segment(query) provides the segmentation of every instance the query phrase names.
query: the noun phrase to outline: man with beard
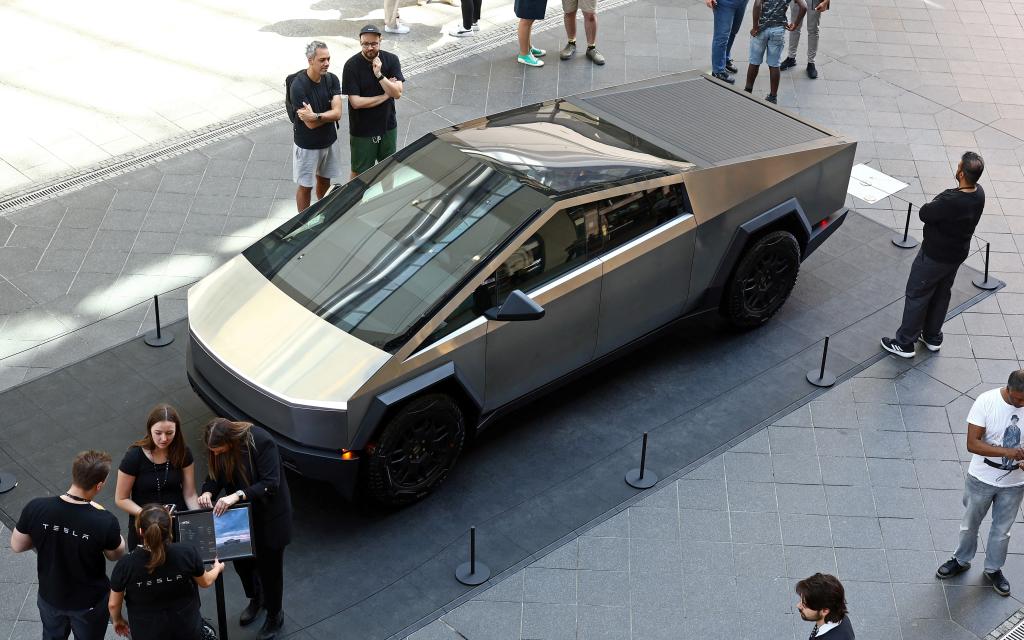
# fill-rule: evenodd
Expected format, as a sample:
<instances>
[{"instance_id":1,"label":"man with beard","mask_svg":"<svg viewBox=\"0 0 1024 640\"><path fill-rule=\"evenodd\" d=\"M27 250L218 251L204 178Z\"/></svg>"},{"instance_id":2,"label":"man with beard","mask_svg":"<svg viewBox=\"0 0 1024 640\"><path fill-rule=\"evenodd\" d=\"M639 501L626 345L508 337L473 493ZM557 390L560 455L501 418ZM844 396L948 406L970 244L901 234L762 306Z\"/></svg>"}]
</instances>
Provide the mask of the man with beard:
<instances>
[{"instance_id":1,"label":"man with beard","mask_svg":"<svg viewBox=\"0 0 1024 640\"><path fill-rule=\"evenodd\" d=\"M375 25L365 25L359 33L361 51L350 58L344 65L342 76L342 93L348 96L351 163L351 177L353 178L395 152L397 145L397 125L395 100L402 97L404 79L398 56L380 49L381 33Z\"/></svg>"},{"instance_id":2,"label":"man with beard","mask_svg":"<svg viewBox=\"0 0 1024 640\"><path fill-rule=\"evenodd\" d=\"M850 621L847 615L847 607L844 588L837 578L828 574L817 573L796 583L795 590L800 599L797 605L797 610L803 620L816 623L809 638L824 638L828 640L855 640L855 635Z\"/></svg>"}]
</instances>

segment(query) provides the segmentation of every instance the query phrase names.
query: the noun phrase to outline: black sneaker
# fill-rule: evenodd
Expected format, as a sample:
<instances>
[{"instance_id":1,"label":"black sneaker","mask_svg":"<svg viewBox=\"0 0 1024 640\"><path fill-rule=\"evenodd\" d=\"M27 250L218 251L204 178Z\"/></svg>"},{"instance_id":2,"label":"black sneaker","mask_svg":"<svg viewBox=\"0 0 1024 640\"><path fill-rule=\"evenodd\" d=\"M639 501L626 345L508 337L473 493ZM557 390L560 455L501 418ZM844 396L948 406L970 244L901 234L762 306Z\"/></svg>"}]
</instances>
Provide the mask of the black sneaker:
<instances>
[{"instance_id":1,"label":"black sneaker","mask_svg":"<svg viewBox=\"0 0 1024 640\"><path fill-rule=\"evenodd\" d=\"M806 70L807 76L811 79L817 79L818 75L816 68L814 63L809 63Z\"/></svg>"},{"instance_id":2,"label":"black sneaker","mask_svg":"<svg viewBox=\"0 0 1024 640\"><path fill-rule=\"evenodd\" d=\"M915 355L915 351L913 346L907 346L897 343L894 339L887 337L883 337L880 342L883 349L893 354L903 358L913 358Z\"/></svg>"},{"instance_id":3,"label":"black sneaker","mask_svg":"<svg viewBox=\"0 0 1024 640\"><path fill-rule=\"evenodd\" d=\"M727 59L725 66L726 71L732 74L738 73L738 68L734 65L734 60L730 58L731 59Z\"/></svg>"},{"instance_id":4,"label":"black sneaker","mask_svg":"<svg viewBox=\"0 0 1024 640\"><path fill-rule=\"evenodd\" d=\"M987 580L991 583L994 590L1000 595L1005 597L1010 595L1010 583L1004 576L1000 569L992 572L985 571L983 574Z\"/></svg>"},{"instance_id":5,"label":"black sneaker","mask_svg":"<svg viewBox=\"0 0 1024 640\"><path fill-rule=\"evenodd\" d=\"M970 562L965 565L961 565L955 558L952 558L937 568L936 575L939 579L946 579L960 574L967 571L970 567Z\"/></svg>"},{"instance_id":6,"label":"black sneaker","mask_svg":"<svg viewBox=\"0 0 1024 640\"><path fill-rule=\"evenodd\" d=\"M735 84L735 80L726 73L724 72L713 72L712 76L729 84Z\"/></svg>"},{"instance_id":7,"label":"black sneaker","mask_svg":"<svg viewBox=\"0 0 1024 640\"><path fill-rule=\"evenodd\" d=\"M775 104L777 104L777 96L774 94L770 93L766 95L765 100L770 103Z\"/></svg>"},{"instance_id":8,"label":"black sneaker","mask_svg":"<svg viewBox=\"0 0 1024 640\"><path fill-rule=\"evenodd\" d=\"M797 62L794 57L788 57L784 59L780 65L780 70L784 70L792 68L796 66Z\"/></svg>"},{"instance_id":9,"label":"black sneaker","mask_svg":"<svg viewBox=\"0 0 1024 640\"><path fill-rule=\"evenodd\" d=\"M941 349L942 337L941 335L936 338L922 336L917 339L931 352L937 352Z\"/></svg>"}]
</instances>

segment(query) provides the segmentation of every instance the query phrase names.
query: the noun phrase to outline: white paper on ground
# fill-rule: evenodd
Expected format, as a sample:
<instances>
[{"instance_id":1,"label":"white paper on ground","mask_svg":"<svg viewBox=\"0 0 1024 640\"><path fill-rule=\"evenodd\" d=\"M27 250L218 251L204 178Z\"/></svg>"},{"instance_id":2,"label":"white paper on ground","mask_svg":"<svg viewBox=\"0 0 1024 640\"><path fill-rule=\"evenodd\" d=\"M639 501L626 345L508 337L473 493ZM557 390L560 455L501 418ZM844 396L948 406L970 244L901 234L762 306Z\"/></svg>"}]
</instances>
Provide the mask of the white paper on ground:
<instances>
[{"instance_id":1,"label":"white paper on ground","mask_svg":"<svg viewBox=\"0 0 1024 640\"><path fill-rule=\"evenodd\" d=\"M910 186L865 164L858 164L853 167L847 193L870 204L874 204L880 200Z\"/></svg>"}]
</instances>

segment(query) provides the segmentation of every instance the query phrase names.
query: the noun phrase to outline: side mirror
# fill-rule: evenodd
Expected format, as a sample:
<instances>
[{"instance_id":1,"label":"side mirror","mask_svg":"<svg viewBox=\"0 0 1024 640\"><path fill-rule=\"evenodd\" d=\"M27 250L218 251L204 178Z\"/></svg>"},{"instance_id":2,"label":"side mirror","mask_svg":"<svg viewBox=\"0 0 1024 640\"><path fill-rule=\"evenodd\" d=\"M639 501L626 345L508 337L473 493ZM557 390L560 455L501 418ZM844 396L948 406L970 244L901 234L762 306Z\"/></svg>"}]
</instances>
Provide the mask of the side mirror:
<instances>
[{"instance_id":1,"label":"side mirror","mask_svg":"<svg viewBox=\"0 0 1024 640\"><path fill-rule=\"evenodd\" d=\"M519 321L540 319L544 316L545 310L528 296L520 290L516 289L511 292L505 302L498 307L493 307L484 313L485 317L491 320L504 321Z\"/></svg>"}]
</instances>

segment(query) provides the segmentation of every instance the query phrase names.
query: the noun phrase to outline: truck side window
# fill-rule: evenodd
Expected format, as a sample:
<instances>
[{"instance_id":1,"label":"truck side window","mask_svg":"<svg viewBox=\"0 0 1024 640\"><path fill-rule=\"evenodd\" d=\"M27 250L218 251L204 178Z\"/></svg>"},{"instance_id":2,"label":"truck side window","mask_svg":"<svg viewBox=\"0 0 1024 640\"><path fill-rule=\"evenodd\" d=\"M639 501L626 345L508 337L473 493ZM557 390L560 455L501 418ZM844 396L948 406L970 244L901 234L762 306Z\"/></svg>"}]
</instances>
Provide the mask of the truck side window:
<instances>
[{"instance_id":1,"label":"truck side window","mask_svg":"<svg viewBox=\"0 0 1024 640\"><path fill-rule=\"evenodd\" d=\"M608 251L624 244L674 218L684 212L682 189L679 185L668 185L662 187L620 196L602 201L601 213L601 233L604 241L603 250Z\"/></svg>"}]
</instances>

